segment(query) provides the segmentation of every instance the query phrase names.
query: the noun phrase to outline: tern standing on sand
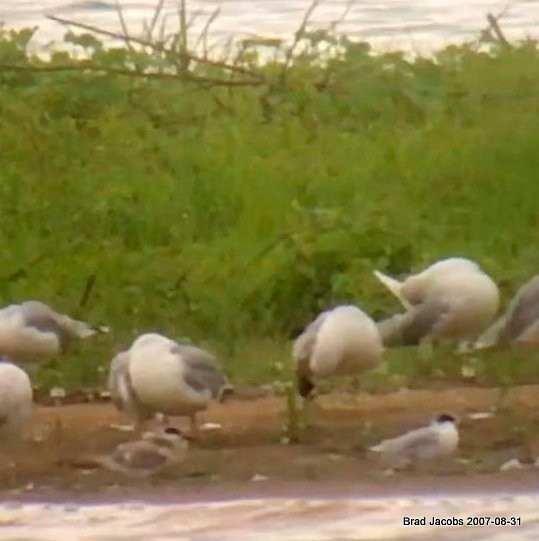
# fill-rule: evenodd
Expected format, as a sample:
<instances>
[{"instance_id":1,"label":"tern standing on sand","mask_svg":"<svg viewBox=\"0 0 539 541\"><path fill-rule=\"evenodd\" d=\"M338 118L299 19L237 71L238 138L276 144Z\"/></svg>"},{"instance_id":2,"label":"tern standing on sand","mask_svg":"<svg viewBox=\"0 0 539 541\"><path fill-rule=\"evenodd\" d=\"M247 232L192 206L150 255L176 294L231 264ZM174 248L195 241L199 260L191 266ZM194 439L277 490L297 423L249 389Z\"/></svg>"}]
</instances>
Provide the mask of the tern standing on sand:
<instances>
[{"instance_id":1,"label":"tern standing on sand","mask_svg":"<svg viewBox=\"0 0 539 541\"><path fill-rule=\"evenodd\" d=\"M221 400L224 392L231 389L225 377L219 369L215 357L202 349L176 342L156 333L142 334L136 339L130 349L117 355L110 364L109 385L114 403L119 409L134 417L139 430L143 420L153 417L157 413L173 416L189 416L191 423L191 433L196 436L198 429L195 414L207 408L211 400Z\"/></svg>"},{"instance_id":2,"label":"tern standing on sand","mask_svg":"<svg viewBox=\"0 0 539 541\"><path fill-rule=\"evenodd\" d=\"M334 375L357 374L374 368L382 362L383 348L377 326L370 317L357 307L352 305L342 305L321 313L303 332L294 342L292 352L296 367L298 390L303 399L309 397L314 388L314 378Z\"/></svg>"},{"instance_id":3,"label":"tern standing on sand","mask_svg":"<svg viewBox=\"0 0 539 541\"><path fill-rule=\"evenodd\" d=\"M479 334L495 316L499 307L499 293L497 285L476 263L464 258L449 258L435 263L419 273L411 275L401 282L387 276L378 271L374 272L375 276L400 300L406 311L379 322L378 325L385 347L397 346L429 344L435 339L454 339L459 341L459 349L463 349L469 342L475 340Z\"/></svg>"},{"instance_id":4,"label":"tern standing on sand","mask_svg":"<svg viewBox=\"0 0 539 541\"><path fill-rule=\"evenodd\" d=\"M430 425L414 430L392 439L385 440L370 449L370 450L381 454L384 462L389 463L392 468L401 468L424 461L450 456L456 449L459 442L459 435L456 420L453 416L446 414L441 414L432 421Z\"/></svg>"}]
</instances>

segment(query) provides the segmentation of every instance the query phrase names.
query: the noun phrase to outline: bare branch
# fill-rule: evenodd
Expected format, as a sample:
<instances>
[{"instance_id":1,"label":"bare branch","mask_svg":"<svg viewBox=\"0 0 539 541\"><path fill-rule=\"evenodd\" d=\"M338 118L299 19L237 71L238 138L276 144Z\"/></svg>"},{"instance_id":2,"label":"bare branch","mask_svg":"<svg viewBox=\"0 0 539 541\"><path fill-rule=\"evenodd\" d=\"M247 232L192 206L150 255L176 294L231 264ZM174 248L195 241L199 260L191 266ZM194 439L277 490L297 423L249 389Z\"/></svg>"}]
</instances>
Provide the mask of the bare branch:
<instances>
[{"instance_id":1,"label":"bare branch","mask_svg":"<svg viewBox=\"0 0 539 541\"><path fill-rule=\"evenodd\" d=\"M487 15L487 19L490 28L491 28L499 43L505 47L510 48L511 44L509 42L505 37L498 23L498 19L489 12Z\"/></svg>"},{"instance_id":2,"label":"bare branch","mask_svg":"<svg viewBox=\"0 0 539 541\"><path fill-rule=\"evenodd\" d=\"M226 80L208 77L204 77L196 76L188 72L180 74L161 72L141 72L132 70L115 68L106 68L87 64L71 65L39 66L10 64L0 63L0 71L43 72L62 72L62 71L103 73L108 74L151 79L164 79L190 82L212 86L234 87L251 86L260 86L263 81L241 80Z\"/></svg>"},{"instance_id":3,"label":"bare branch","mask_svg":"<svg viewBox=\"0 0 539 541\"><path fill-rule=\"evenodd\" d=\"M6 282L14 282L19 280L29 275L28 269L40 263L45 259L45 255L39 255L28 261L26 265L0 278L1 281Z\"/></svg>"},{"instance_id":4,"label":"bare branch","mask_svg":"<svg viewBox=\"0 0 539 541\"><path fill-rule=\"evenodd\" d=\"M95 285L97 277L97 274L93 273L93 274L89 275L85 283L85 286L79 302L79 307L82 308L86 305L90 297L90 295Z\"/></svg>"},{"instance_id":5,"label":"bare branch","mask_svg":"<svg viewBox=\"0 0 539 541\"><path fill-rule=\"evenodd\" d=\"M223 62L200 57L191 53L187 53L190 60L201 64L218 68L252 77L260 82L264 80L263 75L242 67L228 64ZM97 34L124 41L127 37L119 33L106 30L90 25L69 20L53 15L46 15L47 18L63 25L68 25L83 29ZM173 56L177 55L176 51L166 47L151 42L151 41L129 36L131 42L150 48L155 51L164 53Z\"/></svg>"},{"instance_id":6,"label":"bare branch","mask_svg":"<svg viewBox=\"0 0 539 541\"><path fill-rule=\"evenodd\" d=\"M182 71L187 71L189 68L189 64L190 56L188 50L188 29L189 29L187 21L185 0L180 0L180 3L178 7L178 13L180 29L178 34L179 40L178 42L179 46L180 64Z\"/></svg>"},{"instance_id":7,"label":"bare branch","mask_svg":"<svg viewBox=\"0 0 539 541\"><path fill-rule=\"evenodd\" d=\"M159 0L159 1L154 11L153 16L147 29L147 40L151 41L157 22L164 7L164 0Z\"/></svg>"},{"instance_id":8,"label":"bare branch","mask_svg":"<svg viewBox=\"0 0 539 541\"><path fill-rule=\"evenodd\" d=\"M115 0L115 3L122 31L125 37L124 41L128 49L133 53L133 48L129 36L127 25L123 14L123 10L119 0Z\"/></svg>"},{"instance_id":9,"label":"bare branch","mask_svg":"<svg viewBox=\"0 0 539 541\"><path fill-rule=\"evenodd\" d=\"M205 25L200 34L195 44L195 50L202 43L204 57L207 57L207 40L209 32L210 27L218 16L220 12L220 7L217 7L212 13L207 20Z\"/></svg>"},{"instance_id":10,"label":"bare branch","mask_svg":"<svg viewBox=\"0 0 539 541\"><path fill-rule=\"evenodd\" d=\"M281 85L285 87L289 66L295 51L299 43L303 37L311 16L316 9L322 2L324 0L313 0L311 4L305 13L304 17L298 29L295 34L294 40L291 46L286 51L286 52L280 79Z\"/></svg>"},{"instance_id":11,"label":"bare branch","mask_svg":"<svg viewBox=\"0 0 539 541\"><path fill-rule=\"evenodd\" d=\"M343 22L350 12L352 8L355 4L357 0L348 0L347 4L346 4L345 8L341 14L336 20L332 21L328 28L328 31L335 31L338 25L339 25Z\"/></svg>"}]
</instances>

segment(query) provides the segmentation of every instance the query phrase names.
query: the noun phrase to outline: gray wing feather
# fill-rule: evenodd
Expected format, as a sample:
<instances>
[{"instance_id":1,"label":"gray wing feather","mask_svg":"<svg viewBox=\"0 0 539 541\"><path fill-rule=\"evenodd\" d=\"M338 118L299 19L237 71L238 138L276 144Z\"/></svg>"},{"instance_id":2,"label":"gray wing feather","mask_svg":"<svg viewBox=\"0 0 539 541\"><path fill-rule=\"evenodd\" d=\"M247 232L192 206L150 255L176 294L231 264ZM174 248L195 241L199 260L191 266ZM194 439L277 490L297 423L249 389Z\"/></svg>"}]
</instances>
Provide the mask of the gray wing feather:
<instances>
[{"instance_id":1,"label":"gray wing feather","mask_svg":"<svg viewBox=\"0 0 539 541\"><path fill-rule=\"evenodd\" d=\"M526 346L530 345L535 348L539 343L539 318L533 324L528 327L515 339L515 343Z\"/></svg>"},{"instance_id":2,"label":"gray wing feather","mask_svg":"<svg viewBox=\"0 0 539 541\"><path fill-rule=\"evenodd\" d=\"M423 450L431 448L437 444L439 439L438 434L427 427L414 430L391 440L386 440L384 451L397 454L403 454L407 456L412 456L421 455Z\"/></svg>"},{"instance_id":3,"label":"gray wing feather","mask_svg":"<svg viewBox=\"0 0 539 541\"><path fill-rule=\"evenodd\" d=\"M198 392L209 390L215 399L219 398L222 390L227 384L226 378L219 369L215 357L202 349L191 346L177 345L171 348L171 352L181 357L185 363L186 368L183 375L185 383Z\"/></svg>"},{"instance_id":4,"label":"gray wing feather","mask_svg":"<svg viewBox=\"0 0 539 541\"><path fill-rule=\"evenodd\" d=\"M390 347L402 345L403 339L402 334L403 322L406 318L406 314L396 314L385 319L381 320L376 323L382 342L385 347Z\"/></svg>"},{"instance_id":5,"label":"gray wing feather","mask_svg":"<svg viewBox=\"0 0 539 541\"><path fill-rule=\"evenodd\" d=\"M69 341L70 335L60 324L53 310L45 304L38 301L28 301L21 304L20 306L26 325L34 328L42 332L49 332L58 335L62 343Z\"/></svg>"},{"instance_id":6,"label":"gray wing feather","mask_svg":"<svg viewBox=\"0 0 539 541\"><path fill-rule=\"evenodd\" d=\"M515 296L509 308L505 326L500 333L501 340L515 340L531 325L539 319L539 275L521 287Z\"/></svg>"},{"instance_id":7,"label":"gray wing feather","mask_svg":"<svg viewBox=\"0 0 539 541\"><path fill-rule=\"evenodd\" d=\"M442 319L447 313L449 309L448 304L438 301L428 301L412 308L411 310L403 314L398 314L377 323L383 342L385 346L400 346L415 345L419 344L421 340L436 330Z\"/></svg>"},{"instance_id":8,"label":"gray wing feather","mask_svg":"<svg viewBox=\"0 0 539 541\"><path fill-rule=\"evenodd\" d=\"M41 332L55 334L58 338L62 351L65 351L71 342L81 337L79 333L81 327L88 327L85 323L79 322L56 312L49 306L39 301L27 301L20 304L19 308L22 312L26 326L31 327Z\"/></svg>"}]
</instances>

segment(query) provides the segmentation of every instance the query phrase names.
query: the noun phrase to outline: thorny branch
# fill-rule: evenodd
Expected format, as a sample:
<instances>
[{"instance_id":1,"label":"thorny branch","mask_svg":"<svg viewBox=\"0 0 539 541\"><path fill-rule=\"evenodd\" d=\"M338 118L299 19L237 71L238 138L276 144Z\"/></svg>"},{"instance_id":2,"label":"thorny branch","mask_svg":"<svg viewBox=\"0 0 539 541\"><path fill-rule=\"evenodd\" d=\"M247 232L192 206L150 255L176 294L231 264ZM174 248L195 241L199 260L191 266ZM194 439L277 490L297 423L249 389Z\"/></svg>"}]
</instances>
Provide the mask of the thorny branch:
<instances>
[{"instance_id":1,"label":"thorny branch","mask_svg":"<svg viewBox=\"0 0 539 541\"><path fill-rule=\"evenodd\" d=\"M297 47L303 38L311 16L316 9L322 2L322 0L313 0L311 4L305 13L304 17L298 29L295 33L294 40L290 47L286 51L285 58L281 72L280 81L281 86L286 86L286 83L289 67Z\"/></svg>"},{"instance_id":2,"label":"thorny branch","mask_svg":"<svg viewBox=\"0 0 539 541\"><path fill-rule=\"evenodd\" d=\"M163 53L171 57L176 57L179 52L162 44L154 43L147 40L131 36L127 36L123 34L106 30L90 25L66 19L53 15L46 15L49 19L64 25L72 26L101 35L124 41L127 39L132 43L148 47L157 52ZM250 77L257 81L264 81L263 75L242 67L224 62L201 57L190 52L185 52L184 55L190 60L200 64L218 68ZM241 82L242 85L250 84L254 83Z\"/></svg>"},{"instance_id":3,"label":"thorny branch","mask_svg":"<svg viewBox=\"0 0 539 541\"><path fill-rule=\"evenodd\" d=\"M505 47L510 49L511 45L504 35L499 25L498 20L501 16L496 17L489 12L486 17L489 24L489 28L491 29L499 43Z\"/></svg>"},{"instance_id":4,"label":"thorny branch","mask_svg":"<svg viewBox=\"0 0 539 541\"><path fill-rule=\"evenodd\" d=\"M182 80L212 86L236 87L249 86L259 86L263 81L231 80L226 80L208 77L204 77L196 76L188 72L184 73L148 72L138 72L133 70L117 68L108 68L90 65L91 64L67 65L44 66L22 65L0 63L0 71L41 72L60 72L64 71L104 73L108 74L135 77L142 77L152 79Z\"/></svg>"}]
</instances>

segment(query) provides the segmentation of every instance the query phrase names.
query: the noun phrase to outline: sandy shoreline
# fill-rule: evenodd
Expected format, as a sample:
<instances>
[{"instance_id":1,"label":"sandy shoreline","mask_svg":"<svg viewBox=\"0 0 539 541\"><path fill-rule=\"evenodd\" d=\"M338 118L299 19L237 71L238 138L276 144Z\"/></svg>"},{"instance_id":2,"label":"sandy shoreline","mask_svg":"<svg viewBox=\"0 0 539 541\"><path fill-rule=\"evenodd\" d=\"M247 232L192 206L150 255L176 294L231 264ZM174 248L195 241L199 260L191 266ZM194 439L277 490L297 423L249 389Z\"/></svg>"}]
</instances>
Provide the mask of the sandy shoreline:
<instances>
[{"instance_id":1,"label":"sandy shoreline","mask_svg":"<svg viewBox=\"0 0 539 541\"><path fill-rule=\"evenodd\" d=\"M469 495L531 494L539 488L539 470L530 463L522 470L499 472L499 465L514 457L530 461L539 455L538 386L523 386L513 390L506 410L491 418L475 421L469 419L469 413L487 411L496 401L496 390L465 387L437 391L411 390L382 395L362 395L355 397L339 393L321 396L314 412L313 425L304 433L300 445L279 444L284 418L284 400L279 397L264 397L215 405L202 415L201 422L217 423L221 428L203 434L201 440L193 445L185 462L151 479L139 480L78 464L79 457L90 452L106 453L118 443L133 438L132 434L113 430L109 425L120 420L111 404L77 404L55 407L37 407L36 424L49 430L44 441L2 451L0 463L0 501L66 503L73 502L94 504L135 500L161 504L218 501L251 498L354 498L423 497ZM365 450L374 442L422 424L432 416L434 403L437 410L449 410L461 416L461 443L455 460L426 471L403 472L384 478L377 459Z\"/></svg>"},{"instance_id":2,"label":"sandy shoreline","mask_svg":"<svg viewBox=\"0 0 539 541\"><path fill-rule=\"evenodd\" d=\"M439 498L454 499L474 497L510 500L522 496L537 497L539 506L539 468L506 472L499 472L466 476L442 476L414 475L403 473L385 479L375 478L370 481L364 479L317 482L313 481L253 481L230 483L201 483L193 479L166 481L156 479L131 485L113 484L104 485L102 492L85 493L71 488L63 489L52 486L34 486L31 490L25 487L4 491L0 500L0 505L8 503L13 505L30 504L85 505L99 505L135 502L152 505L229 502L244 500L275 499L334 500L350 499L355 500L375 500L384 501L403 498L407 500Z\"/></svg>"}]
</instances>

